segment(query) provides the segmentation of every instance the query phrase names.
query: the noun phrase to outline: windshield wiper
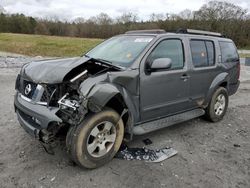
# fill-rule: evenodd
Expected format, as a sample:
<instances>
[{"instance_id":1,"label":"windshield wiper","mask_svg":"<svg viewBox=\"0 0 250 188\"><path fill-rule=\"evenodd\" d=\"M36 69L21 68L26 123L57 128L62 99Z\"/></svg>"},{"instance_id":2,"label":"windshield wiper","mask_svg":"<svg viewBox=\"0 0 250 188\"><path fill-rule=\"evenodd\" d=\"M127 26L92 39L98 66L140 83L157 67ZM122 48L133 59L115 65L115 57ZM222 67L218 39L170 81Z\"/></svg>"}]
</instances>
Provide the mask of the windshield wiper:
<instances>
[{"instance_id":1,"label":"windshield wiper","mask_svg":"<svg viewBox=\"0 0 250 188\"><path fill-rule=\"evenodd\" d=\"M114 65L113 62L103 59L99 58L94 58L89 56L85 54L84 56L88 58L92 59L100 63L104 63L103 64L111 66L116 68L123 69L125 68L123 67L118 65Z\"/></svg>"},{"instance_id":2,"label":"windshield wiper","mask_svg":"<svg viewBox=\"0 0 250 188\"><path fill-rule=\"evenodd\" d=\"M95 59L99 61L101 61L112 65L114 64L110 61L104 59L98 58Z\"/></svg>"}]
</instances>

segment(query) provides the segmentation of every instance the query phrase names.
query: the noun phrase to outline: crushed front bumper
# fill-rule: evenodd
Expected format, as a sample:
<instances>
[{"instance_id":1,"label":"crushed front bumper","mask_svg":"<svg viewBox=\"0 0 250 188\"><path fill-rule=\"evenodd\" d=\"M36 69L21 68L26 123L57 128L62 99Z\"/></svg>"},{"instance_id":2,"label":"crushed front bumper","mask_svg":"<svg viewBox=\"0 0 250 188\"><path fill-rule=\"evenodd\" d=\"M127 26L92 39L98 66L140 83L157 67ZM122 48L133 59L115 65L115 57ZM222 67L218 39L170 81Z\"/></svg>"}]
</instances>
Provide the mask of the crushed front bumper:
<instances>
[{"instance_id":1,"label":"crushed front bumper","mask_svg":"<svg viewBox=\"0 0 250 188\"><path fill-rule=\"evenodd\" d=\"M40 131L44 129L47 130L48 126L52 123L61 123L62 121L56 114L56 112L60 109L56 107L49 107L42 105L31 102L33 101L28 101L23 98L21 94L22 93L17 92L15 95L14 100L15 111L17 114L18 120L21 125L25 130L28 133L32 136L39 139L39 135Z\"/></svg>"}]
</instances>

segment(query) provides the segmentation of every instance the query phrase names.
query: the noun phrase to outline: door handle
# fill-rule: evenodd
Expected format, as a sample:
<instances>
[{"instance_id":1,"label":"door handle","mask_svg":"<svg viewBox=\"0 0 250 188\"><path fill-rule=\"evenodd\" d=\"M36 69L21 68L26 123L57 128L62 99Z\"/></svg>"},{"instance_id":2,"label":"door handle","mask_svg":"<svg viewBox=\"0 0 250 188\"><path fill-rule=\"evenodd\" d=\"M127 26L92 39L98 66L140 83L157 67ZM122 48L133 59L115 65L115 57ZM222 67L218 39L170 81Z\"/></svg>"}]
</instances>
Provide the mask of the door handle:
<instances>
[{"instance_id":1,"label":"door handle","mask_svg":"<svg viewBox=\"0 0 250 188\"><path fill-rule=\"evenodd\" d=\"M190 78L190 76L186 74L183 74L181 77L181 79L185 81L189 78Z\"/></svg>"}]
</instances>

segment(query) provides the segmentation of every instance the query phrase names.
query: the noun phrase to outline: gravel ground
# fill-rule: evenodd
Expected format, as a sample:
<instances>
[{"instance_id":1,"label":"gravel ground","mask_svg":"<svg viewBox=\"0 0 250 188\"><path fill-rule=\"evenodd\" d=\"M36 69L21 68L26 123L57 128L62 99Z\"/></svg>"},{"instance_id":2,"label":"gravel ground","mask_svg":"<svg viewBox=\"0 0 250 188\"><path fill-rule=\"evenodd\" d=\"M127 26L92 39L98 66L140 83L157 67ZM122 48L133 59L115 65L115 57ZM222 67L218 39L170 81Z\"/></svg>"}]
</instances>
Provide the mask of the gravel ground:
<instances>
[{"instance_id":1,"label":"gravel ground","mask_svg":"<svg viewBox=\"0 0 250 188\"><path fill-rule=\"evenodd\" d=\"M35 61L47 59L51 59L51 57L44 57L38 56L34 57L30 57L18 54L11 53L5 52L0 52L0 68L18 68L22 67L25 63L28 63L32 61Z\"/></svg>"},{"instance_id":2,"label":"gravel ground","mask_svg":"<svg viewBox=\"0 0 250 188\"><path fill-rule=\"evenodd\" d=\"M106 165L98 169L92 170L86 170L73 165L69 160L63 147L59 147L56 151L56 155L52 156L45 153L40 144L28 135L20 126L17 121L13 106L14 85L16 76L19 70L18 68L0 68L0 81L1 85L0 96L1 100L0 119L0 187L69 187L150 187L186 187L223 187L250 188L250 128L249 124L250 120L250 102L249 98L250 90L250 67L246 67L242 66L241 77L242 82L240 88L236 94L231 97L228 112L222 121L217 123L210 123L200 118L166 128L162 130L142 136L136 137L134 141L128 144L132 147L144 147L142 139L149 138L154 142L148 148L159 148L168 146L172 147L178 151L177 155L161 163L148 163L141 161L128 161L115 159Z\"/></svg>"}]
</instances>

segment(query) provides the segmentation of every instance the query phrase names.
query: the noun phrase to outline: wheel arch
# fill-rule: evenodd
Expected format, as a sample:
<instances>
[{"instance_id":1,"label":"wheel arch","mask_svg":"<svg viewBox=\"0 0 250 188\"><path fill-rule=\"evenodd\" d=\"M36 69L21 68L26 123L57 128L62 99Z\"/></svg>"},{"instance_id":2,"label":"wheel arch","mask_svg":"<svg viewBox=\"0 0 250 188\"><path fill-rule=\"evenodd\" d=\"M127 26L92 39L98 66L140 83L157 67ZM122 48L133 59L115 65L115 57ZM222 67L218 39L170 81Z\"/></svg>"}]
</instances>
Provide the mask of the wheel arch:
<instances>
[{"instance_id":1,"label":"wheel arch","mask_svg":"<svg viewBox=\"0 0 250 188\"><path fill-rule=\"evenodd\" d=\"M98 112L102 110L106 107L112 108L113 109L118 112L118 114L122 116L122 119L124 123L125 127L127 133L131 134L133 125L136 118L135 116L139 114L138 109L132 98L129 94L125 88L108 83L101 83L94 86L89 93L87 97L88 99L88 109L93 112ZM124 115L122 111L126 110L127 108L127 111ZM130 139L132 138L132 135L129 135Z\"/></svg>"},{"instance_id":2,"label":"wheel arch","mask_svg":"<svg viewBox=\"0 0 250 188\"><path fill-rule=\"evenodd\" d=\"M209 103L212 97L214 92L220 87L224 87L227 91L228 89L228 82L229 84L228 77L228 73L224 72L219 74L213 79L213 80L209 88L208 93L206 97L204 102L204 106L207 106Z\"/></svg>"}]
</instances>

